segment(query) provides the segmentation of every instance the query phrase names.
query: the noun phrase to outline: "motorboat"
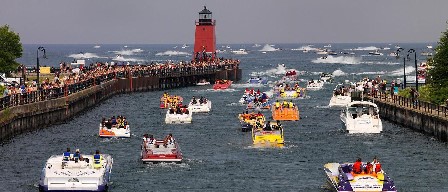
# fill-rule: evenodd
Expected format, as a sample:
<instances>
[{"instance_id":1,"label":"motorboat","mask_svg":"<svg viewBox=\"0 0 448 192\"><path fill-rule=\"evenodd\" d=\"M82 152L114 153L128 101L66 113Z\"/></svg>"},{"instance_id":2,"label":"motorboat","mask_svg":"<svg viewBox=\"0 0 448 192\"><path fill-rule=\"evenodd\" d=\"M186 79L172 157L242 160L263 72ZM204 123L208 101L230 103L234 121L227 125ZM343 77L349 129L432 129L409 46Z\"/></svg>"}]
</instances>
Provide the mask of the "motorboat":
<instances>
[{"instance_id":1,"label":"motorboat","mask_svg":"<svg viewBox=\"0 0 448 192\"><path fill-rule=\"evenodd\" d=\"M106 122L102 123L100 123L99 128L99 137L108 138L114 137L119 138L128 138L131 136L130 132L130 128L129 124L122 125L116 124L117 125L112 125L112 123Z\"/></svg>"},{"instance_id":2,"label":"motorboat","mask_svg":"<svg viewBox=\"0 0 448 192\"><path fill-rule=\"evenodd\" d=\"M261 126L262 125L264 124L265 120L266 120L264 115L261 113L251 113L245 112L247 113L239 114L238 118L240 121L242 129L242 132L247 132L251 130L252 130L253 127L257 126L257 124Z\"/></svg>"},{"instance_id":3,"label":"motorboat","mask_svg":"<svg viewBox=\"0 0 448 192\"><path fill-rule=\"evenodd\" d=\"M282 146L284 143L284 136L283 127L273 120L272 122L267 123L263 126L265 127L260 127L254 126L252 129L252 136L253 144L256 145L277 145Z\"/></svg>"},{"instance_id":4,"label":"motorboat","mask_svg":"<svg viewBox=\"0 0 448 192\"><path fill-rule=\"evenodd\" d=\"M341 120L345 125L346 130L350 133L381 133L383 128L381 120L379 116L379 111L378 107L375 103L368 101L353 101L347 104L345 109L343 109L340 115Z\"/></svg>"},{"instance_id":5,"label":"motorboat","mask_svg":"<svg viewBox=\"0 0 448 192\"><path fill-rule=\"evenodd\" d=\"M329 106L332 107L341 107L345 106L351 102L351 93L346 90L343 84L338 84L334 90L333 89L333 94L330 100Z\"/></svg>"},{"instance_id":6,"label":"motorboat","mask_svg":"<svg viewBox=\"0 0 448 192\"><path fill-rule=\"evenodd\" d=\"M380 50L376 50L372 52L369 52L370 55L380 56L384 54L378 51Z\"/></svg>"},{"instance_id":7,"label":"motorboat","mask_svg":"<svg viewBox=\"0 0 448 192\"><path fill-rule=\"evenodd\" d=\"M211 104L212 104L210 100L203 98L199 99L192 99L189 104L188 106L188 110L192 113L209 112L210 112L211 108Z\"/></svg>"},{"instance_id":8,"label":"motorboat","mask_svg":"<svg viewBox=\"0 0 448 192\"><path fill-rule=\"evenodd\" d=\"M170 142L162 140L157 140L152 144L151 144L147 141L143 141L142 145L141 156L141 161L145 163L149 163L168 162L173 162L180 163L183 159L182 153L177 142L175 141Z\"/></svg>"},{"instance_id":9,"label":"motorboat","mask_svg":"<svg viewBox=\"0 0 448 192\"><path fill-rule=\"evenodd\" d=\"M306 89L309 90L318 90L323 88L324 82L319 80L312 80L308 82Z\"/></svg>"},{"instance_id":10,"label":"motorboat","mask_svg":"<svg viewBox=\"0 0 448 192\"><path fill-rule=\"evenodd\" d=\"M241 55L245 55L249 53L244 49L240 49L238 50L232 50L231 52L235 54Z\"/></svg>"},{"instance_id":11,"label":"motorboat","mask_svg":"<svg viewBox=\"0 0 448 192\"><path fill-rule=\"evenodd\" d=\"M331 44L327 44L329 45L325 45L324 48L331 48Z\"/></svg>"},{"instance_id":12,"label":"motorboat","mask_svg":"<svg viewBox=\"0 0 448 192\"><path fill-rule=\"evenodd\" d=\"M93 46L93 48L97 49L101 47L100 45L97 45Z\"/></svg>"},{"instance_id":13,"label":"motorboat","mask_svg":"<svg viewBox=\"0 0 448 192\"><path fill-rule=\"evenodd\" d=\"M101 157L98 161L94 159L94 155L87 155L81 154L79 159L72 154L68 156L64 155L54 155L49 158L42 169L39 185L39 191L107 191L109 186L111 173L113 162L113 158L107 154L97 154Z\"/></svg>"},{"instance_id":14,"label":"motorboat","mask_svg":"<svg viewBox=\"0 0 448 192\"><path fill-rule=\"evenodd\" d=\"M230 80L216 80L214 86L213 84L213 89L217 90L222 89L226 89L230 87L232 83L232 81Z\"/></svg>"},{"instance_id":15,"label":"motorboat","mask_svg":"<svg viewBox=\"0 0 448 192\"><path fill-rule=\"evenodd\" d=\"M183 99L181 96L175 95L169 95L168 93L164 93L160 100L160 107L161 109L174 108L182 105Z\"/></svg>"},{"instance_id":16,"label":"motorboat","mask_svg":"<svg viewBox=\"0 0 448 192\"><path fill-rule=\"evenodd\" d=\"M424 56L433 56L433 53L431 52L421 52L421 55Z\"/></svg>"},{"instance_id":17,"label":"motorboat","mask_svg":"<svg viewBox=\"0 0 448 192\"><path fill-rule=\"evenodd\" d=\"M248 103L246 109L259 110L257 111L264 110L269 110L271 107L272 102L271 101L266 99L267 100L262 101L258 101L256 102L252 101Z\"/></svg>"},{"instance_id":18,"label":"motorboat","mask_svg":"<svg viewBox=\"0 0 448 192\"><path fill-rule=\"evenodd\" d=\"M389 56L394 57L398 57L400 56L396 53L398 52L391 52L389 55Z\"/></svg>"},{"instance_id":19,"label":"motorboat","mask_svg":"<svg viewBox=\"0 0 448 192\"><path fill-rule=\"evenodd\" d=\"M289 84L284 83L280 83L274 86L273 91L277 98L286 99L293 99L303 97L305 97L306 93L306 92L305 88L301 88L298 84L298 82L296 82L294 86L295 87L290 87Z\"/></svg>"},{"instance_id":20,"label":"motorboat","mask_svg":"<svg viewBox=\"0 0 448 192\"><path fill-rule=\"evenodd\" d=\"M329 83L333 81L333 75L330 73L321 73L320 78L321 81Z\"/></svg>"},{"instance_id":21,"label":"motorboat","mask_svg":"<svg viewBox=\"0 0 448 192\"><path fill-rule=\"evenodd\" d=\"M201 79L196 85L201 86L208 85L211 83L205 80L206 79Z\"/></svg>"},{"instance_id":22,"label":"motorboat","mask_svg":"<svg viewBox=\"0 0 448 192\"><path fill-rule=\"evenodd\" d=\"M328 163L324 165L324 170L327 177L327 181L329 185L334 190L338 192L397 192L394 182L382 169L378 172L372 171L371 173L364 171L359 174L353 173L353 163ZM362 163L362 167L365 169L367 163Z\"/></svg>"},{"instance_id":23,"label":"motorboat","mask_svg":"<svg viewBox=\"0 0 448 192\"><path fill-rule=\"evenodd\" d=\"M272 118L275 120L296 121L297 121L300 119L299 115L299 111L297 106L292 107L294 108L282 107L272 107Z\"/></svg>"},{"instance_id":24,"label":"motorboat","mask_svg":"<svg viewBox=\"0 0 448 192\"><path fill-rule=\"evenodd\" d=\"M190 47L186 44L183 44L181 48L184 49Z\"/></svg>"},{"instance_id":25,"label":"motorboat","mask_svg":"<svg viewBox=\"0 0 448 192\"><path fill-rule=\"evenodd\" d=\"M171 109L167 110L165 121L166 124L178 124L191 123L192 121L192 114L189 110L188 108L179 108L175 109L173 108L169 108Z\"/></svg>"},{"instance_id":26,"label":"motorboat","mask_svg":"<svg viewBox=\"0 0 448 192\"><path fill-rule=\"evenodd\" d=\"M267 84L268 82L269 81L265 78L256 77L252 77L246 82L249 84Z\"/></svg>"}]
</instances>

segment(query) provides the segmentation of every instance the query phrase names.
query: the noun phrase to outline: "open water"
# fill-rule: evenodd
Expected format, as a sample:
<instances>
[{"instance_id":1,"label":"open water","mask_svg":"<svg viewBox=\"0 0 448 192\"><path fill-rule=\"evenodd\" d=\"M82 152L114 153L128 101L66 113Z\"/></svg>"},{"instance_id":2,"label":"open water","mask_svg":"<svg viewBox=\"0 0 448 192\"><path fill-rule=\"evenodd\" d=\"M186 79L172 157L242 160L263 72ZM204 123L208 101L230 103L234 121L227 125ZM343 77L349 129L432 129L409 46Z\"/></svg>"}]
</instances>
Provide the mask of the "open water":
<instances>
[{"instance_id":1,"label":"open water","mask_svg":"<svg viewBox=\"0 0 448 192\"><path fill-rule=\"evenodd\" d=\"M301 79L317 79L320 72L332 72L337 76L335 81L356 80L368 76L372 78L378 75L389 80L399 77L403 71L402 61L386 55L397 49L393 45L383 44L334 44L332 50L354 52L355 55L329 57L325 60L319 60L317 54L291 50L305 45L288 44L275 46L284 50L262 53L261 48L250 45L230 45L233 49L245 48L249 50L249 55L235 55L223 52L221 56L241 59L241 67L243 71L243 80L233 85L231 89L224 91L214 91L211 86L195 87L167 90L171 94L179 94L187 100L193 96L204 96L212 101L212 111L208 114L193 114L193 124L181 125L165 125L164 120L164 112L158 106L162 91L117 95L78 115L71 120L36 131L17 136L0 146L0 191L36 191L41 170L45 162L51 155L60 154L68 147L74 149L78 148L85 153L92 153L97 149L114 157L111 191L312 191L328 191L323 167L324 163L353 161L359 156L365 161L370 161L374 156L378 156L384 169L394 181L399 191L448 191L448 181L446 177L448 165L447 145L421 133L383 121L384 133L369 135L349 135L342 130L342 124L339 118L340 110L327 107L332 91L336 84L326 84L322 90L307 92L308 98L293 101L299 106L301 120L294 122L284 122L286 147L280 148L253 148L250 133L241 133L236 114L244 111L244 106L237 104L245 88L249 86L243 83L252 75L266 76L271 81L277 80L284 71L276 65L283 62L287 68L302 71ZM87 61L103 61L112 59L116 53L112 52L131 50L124 58L135 59L130 63L137 62L144 63L156 60L189 60L192 55L180 55L176 53L165 55L156 54L168 51L181 51L189 53L191 49L172 48L176 45L104 45L95 50L92 45L46 45L48 59L40 62L50 66L57 66L60 61L70 62L73 58L68 56L82 52L95 55ZM152 133L159 139L171 132L179 143L184 155L184 162L180 164L143 164L139 161L141 136L145 133ZM132 137L127 139L102 139L98 137L98 125L102 117L109 117L113 115L125 115L131 124ZM30 66L34 65L36 45L25 45L25 54L19 61ZM391 48L391 50L382 50L384 56L369 56L370 46ZM425 50L427 44L403 44L403 48L413 48L420 52ZM258 87L262 91L269 91L269 86ZM357 48L363 50L345 50ZM414 68L409 64L409 71ZM315 47L323 47L317 43ZM269 118L270 113L264 112ZM418 55L419 60L424 58Z\"/></svg>"}]
</instances>

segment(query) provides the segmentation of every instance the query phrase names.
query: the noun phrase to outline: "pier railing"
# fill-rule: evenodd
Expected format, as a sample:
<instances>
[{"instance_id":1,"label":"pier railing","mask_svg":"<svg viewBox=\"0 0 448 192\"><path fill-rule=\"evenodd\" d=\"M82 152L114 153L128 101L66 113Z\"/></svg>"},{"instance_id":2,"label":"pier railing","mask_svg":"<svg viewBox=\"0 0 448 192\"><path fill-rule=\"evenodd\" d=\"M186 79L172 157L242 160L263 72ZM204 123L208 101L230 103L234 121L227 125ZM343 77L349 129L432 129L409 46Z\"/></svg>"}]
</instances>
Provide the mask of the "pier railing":
<instances>
[{"instance_id":1,"label":"pier railing","mask_svg":"<svg viewBox=\"0 0 448 192\"><path fill-rule=\"evenodd\" d=\"M168 69L156 69L138 70L134 70L130 67L126 68L125 70L113 72L103 75L94 77L61 87L43 89L21 93L7 95L0 98L0 111L10 107L48 100L65 97L71 94L79 92L83 90L117 78L144 77L153 76L151 77L168 78L197 75L209 75L221 70L237 68L237 65L230 64L232 65L215 65L200 67L183 67Z\"/></svg>"},{"instance_id":2,"label":"pier railing","mask_svg":"<svg viewBox=\"0 0 448 192\"><path fill-rule=\"evenodd\" d=\"M376 100L380 100L386 102L391 103L407 108L416 110L433 115L436 115L442 117L447 117L448 115L448 106L437 105L432 103L421 101L417 99L408 98L397 95L391 94L384 92L375 92L371 93L364 93L364 96L371 99Z\"/></svg>"}]
</instances>

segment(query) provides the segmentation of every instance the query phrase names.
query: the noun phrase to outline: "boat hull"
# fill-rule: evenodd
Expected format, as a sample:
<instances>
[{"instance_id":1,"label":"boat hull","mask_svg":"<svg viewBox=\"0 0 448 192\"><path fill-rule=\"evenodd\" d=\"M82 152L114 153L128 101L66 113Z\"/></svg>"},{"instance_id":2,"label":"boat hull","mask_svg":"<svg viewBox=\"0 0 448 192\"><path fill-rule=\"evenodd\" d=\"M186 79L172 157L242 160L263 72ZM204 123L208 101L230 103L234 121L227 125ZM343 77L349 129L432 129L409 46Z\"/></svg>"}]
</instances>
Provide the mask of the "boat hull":
<instances>
[{"instance_id":1,"label":"boat hull","mask_svg":"<svg viewBox=\"0 0 448 192\"><path fill-rule=\"evenodd\" d=\"M297 121L300 119L299 112L297 107L293 108L281 108L277 109L273 108L272 113L272 118L275 120L295 121Z\"/></svg>"},{"instance_id":2,"label":"boat hull","mask_svg":"<svg viewBox=\"0 0 448 192\"><path fill-rule=\"evenodd\" d=\"M180 163L183 159L182 154L179 148L177 143L169 145L164 146L164 142L162 141L157 141L156 144L158 145L152 145L145 148L142 148L141 155L141 161L144 163L149 163L168 162L176 162Z\"/></svg>"},{"instance_id":3,"label":"boat hull","mask_svg":"<svg viewBox=\"0 0 448 192\"><path fill-rule=\"evenodd\" d=\"M329 106L332 107L343 107L350 103L351 102L351 98L350 96L346 96L339 95L335 96L332 96L332 98L330 100Z\"/></svg>"},{"instance_id":4,"label":"boat hull","mask_svg":"<svg viewBox=\"0 0 448 192\"><path fill-rule=\"evenodd\" d=\"M107 129L106 127L102 127L100 124L99 133L99 137L104 138L128 138L131 136L130 131L130 130L129 126L126 126L126 128L115 128Z\"/></svg>"},{"instance_id":5,"label":"boat hull","mask_svg":"<svg viewBox=\"0 0 448 192\"><path fill-rule=\"evenodd\" d=\"M232 83L232 81L228 80L230 81L228 81L225 83L217 83L213 85L213 89L218 90L222 89L226 89L230 87Z\"/></svg>"}]
</instances>

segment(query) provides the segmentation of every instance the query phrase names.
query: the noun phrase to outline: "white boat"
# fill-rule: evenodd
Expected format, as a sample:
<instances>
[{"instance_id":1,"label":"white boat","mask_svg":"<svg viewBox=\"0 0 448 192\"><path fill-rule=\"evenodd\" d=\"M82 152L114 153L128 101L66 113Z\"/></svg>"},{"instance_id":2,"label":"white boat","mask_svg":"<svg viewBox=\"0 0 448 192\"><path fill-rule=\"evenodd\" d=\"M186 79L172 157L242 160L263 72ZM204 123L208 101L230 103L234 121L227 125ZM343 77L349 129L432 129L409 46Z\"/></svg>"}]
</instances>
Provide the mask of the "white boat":
<instances>
[{"instance_id":1,"label":"white boat","mask_svg":"<svg viewBox=\"0 0 448 192\"><path fill-rule=\"evenodd\" d=\"M359 174L353 173L353 163L328 163L324 165L324 170L326 174L328 183L332 188L332 190L339 192L397 192L394 182L386 173L382 170L378 172L368 173L363 172ZM362 167L366 167L366 163L362 163Z\"/></svg>"},{"instance_id":2,"label":"white boat","mask_svg":"<svg viewBox=\"0 0 448 192\"><path fill-rule=\"evenodd\" d=\"M206 81L205 79L201 79L196 85L200 86L209 85L210 85L210 82Z\"/></svg>"},{"instance_id":3,"label":"white boat","mask_svg":"<svg viewBox=\"0 0 448 192\"><path fill-rule=\"evenodd\" d=\"M324 82L329 83L333 81L333 75L330 73L321 73L320 78L320 80Z\"/></svg>"},{"instance_id":4,"label":"white boat","mask_svg":"<svg viewBox=\"0 0 448 192\"><path fill-rule=\"evenodd\" d=\"M112 125L108 126L107 124L105 125L104 125L101 123L100 122L99 129L99 137L112 138L110 137L123 138L128 138L131 136L130 131L130 126L128 125L123 126L125 127L121 127L117 125L113 126Z\"/></svg>"},{"instance_id":5,"label":"white boat","mask_svg":"<svg viewBox=\"0 0 448 192\"><path fill-rule=\"evenodd\" d=\"M433 56L433 53L431 52L421 52L421 55L424 56Z\"/></svg>"},{"instance_id":6,"label":"white boat","mask_svg":"<svg viewBox=\"0 0 448 192\"><path fill-rule=\"evenodd\" d=\"M396 57L399 55L395 52L391 52L389 55L389 56Z\"/></svg>"},{"instance_id":7,"label":"white boat","mask_svg":"<svg viewBox=\"0 0 448 192\"><path fill-rule=\"evenodd\" d=\"M211 108L211 104L212 104L210 100L204 98L202 103L200 100L201 99L196 99L196 102L193 102L193 98L189 104L188 108L190 113L210 112Z\"/></svg>"},{"instance_id":8,"label":"white boat","mask_svg":"<svg viewBox=\"0 0 448 192\"><path fill-rule=\"evenodd\" d=\"M432 45L428 45L427 48L429 49L433 49L433 46Z\"/></svg>"},{"instance_id":9,"label":"white boat","mask_svg":"<svg viewBox=\"0 0 448 192\"><path fill-rule=\"evenodd\" d=\"M331 44L326 45L323 47L327 48L330 48L331 46Z\"/></svg>"},{"instance_id":10,"label":"white boat","mask_svg":"<svg viewBox=\"0 0 448 192\"><path fill-rule=\"evenodd\" d=\"M328 51L326 50L319 50L321 49L317 50L316 54L321 55L327 55L328 53Z\"/></svg>"},{"instance_id":11,"label":"white boat","mask_svg":"<svg viewBox=\"0 0 448 192\"><path fill-rule=\"evenodd\" d=\"M183 44L181 48L184 49L190 47L188 45L184 44Z\"/></svg>"},{"instance_id":12,"label":"white boat","mask_svg":"<svg viewBox=\"0 0 448 192\"><path fill-rule=\"evenodd\" d=\"M168 124L176 124L191 123L192 121L192 113L188 111L184 113L178 113L174 112L174 110L169 109L166 114L165 123Z\"/></svg>"},{"instance_id":13,"label":"white boat","mask_svg":"<svg viewBox=\"0 0 448 192\"><path fill-rule=\"evenodd\" d=\"M309 81L306 88L308 90L317 90L322 89L322 88L324 84L324 82L319 80L311 80L313 81Z\"/></svg>"},{"instance_id":14,"label":"white boat","mask_svg":"<svg viewBox=\"0 0 448 192\"><path fill-rule=\"evenodd\" d=\"M97 49L101 47L100 45L95 45L93 48Z\"/></svg>"},{"instance_id":15,"label":"white boat","mask_svg":"<svg viewBox=\"0 0 448 192\"><path fill-rule=\"evenodd\" d=\"M379 111L378 106L374 103L367 101L353 101L347 105L345 109L342 110L340 117L342 121L345 125L346 130L350 133L380 133L383 129L381 120L379 116Z\"/></svg>"},{"instance_id":16,"label":"white boat","mask_svg":"<svg viewBox=\"0 0 448 192\"><path fill-rule=\"evenodd\" d=\"M54 155L49 158L45 164L44 168L42 170L41 177L39 183L39 190L42 191L107 191L109 186L111 171L113 162L113 158L107 154L101 154L102 158L99 162L94 161L94 155L81 155L82 159L77 160L63 159L64 155Z\"/></svg>"},{"instance_id":17,"label":"white boat","mask_svg":"<svg viewBox=\"0 0 448 192\"><path fill-rule=\"evenodd\" d=\"M238 50L232 50L231 52L235 54L244 55L249 53L244 49L240 49Z\"/></svg>"},{"instance_id":18,"label":"white boat","mask_svg":"<svg viewBox=\"0 0 448 192\"><path fill-rule=\"evenodd\" d=\"M351 101L351 93L344 89L343 84L338 84L333 91L333 94L329 104L330 107L343 107L350 103Z\"/></svg>"},{"instance_id":19,"label":"white boat","mask_svg":"<svg viewBox=\"0 0 448 192\"><path fill-rule=\"evenodd\" d=\"M371 55L380 56L381 56L384 54L378 51L380 50L376 50L368 53Z\"/></svg>"}]
</instances>

